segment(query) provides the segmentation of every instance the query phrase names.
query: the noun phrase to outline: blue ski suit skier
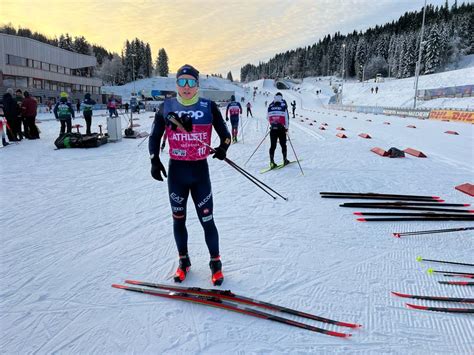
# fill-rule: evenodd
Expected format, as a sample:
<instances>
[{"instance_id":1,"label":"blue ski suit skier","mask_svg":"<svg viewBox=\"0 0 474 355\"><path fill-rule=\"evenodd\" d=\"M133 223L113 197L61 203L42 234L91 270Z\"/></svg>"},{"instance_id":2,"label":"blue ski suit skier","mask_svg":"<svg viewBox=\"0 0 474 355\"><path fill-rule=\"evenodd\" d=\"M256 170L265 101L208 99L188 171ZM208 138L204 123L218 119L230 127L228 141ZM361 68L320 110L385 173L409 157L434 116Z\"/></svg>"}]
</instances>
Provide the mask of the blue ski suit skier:
<instances>
[{"instance_id":1,"label":"blue ski suit skier","mask_svg":"<svg viewBox=\"0 0 474 355\"><path fill-rule=\"evenodd\" d=\"M163 181L161 174L168 178L168 189L173 221L173 232L179 255L179 264L174 277L175 283L184 281L191 265L188 253L188 233L186 227L186 220L187 200L190 192L196 209L198 217L204 231L205 239L210 255L211 280L214 285L221 285L224 279L220 257L218 232L214 222L213 213L213 200L207 158L210 153L212 127L220 137L220 145L214 149L213 158L224 160L231 141L227 127L218 107L215 102L199 97L199 71L187 63L179 69L176 76L177 97L167 99L160 106L156 114L149 141L149 150L151 161L151 176L158 181ZM170 158L167 177L166 171L159 158L161 138L166 130L168 140Z\"/></svg>"},{"instance_id":2,"label":"blue ski suit skier","mask_svg":"<svg viewBox=\"0 0 474 355\"><path fill-rule=\"evenodd\" d=\"M277 143L278 140L282 149L283 161L284 166L290 163L287 159L286 132L288 132L289 124L289 116L287 104L282 95L279 91L275 96L273 102L268 106L267 117L270 127L270 139L271 145L269 150L270 160L270 168L274 169L278 166L274 161L274 155Z\"/></svg>"},{"instance_id":3,"label":"blue ski suit skier","mask_svg":"<svg viewBox=\"0 0 474 355\"><path fill-rule=\"evenodd\" d=\"M235 97L233 94L231 97L231 102L227 105L226 114L226 121L229 121L229 114L230 116L230 120L232 128L232 140L235 144L237 141L238 129L240 114L242 114L242 107L240 103L236 102Z\"/></svg>"}]
</instances>

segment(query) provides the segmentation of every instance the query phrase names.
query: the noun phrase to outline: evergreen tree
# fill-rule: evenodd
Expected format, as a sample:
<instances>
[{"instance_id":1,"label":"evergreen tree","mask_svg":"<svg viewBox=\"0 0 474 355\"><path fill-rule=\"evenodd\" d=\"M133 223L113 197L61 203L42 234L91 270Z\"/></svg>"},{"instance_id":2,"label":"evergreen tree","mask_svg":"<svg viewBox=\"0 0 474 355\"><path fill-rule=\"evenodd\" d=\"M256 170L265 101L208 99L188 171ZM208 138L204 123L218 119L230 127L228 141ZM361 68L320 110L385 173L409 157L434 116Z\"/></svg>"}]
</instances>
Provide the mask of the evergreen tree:
<instances>
[{"instance_id":1,"label":"evergreen tree","mask_svg":"<svg viewBox=\"0 0 474 355\"><path fill-rule=\"evenodd\" d=\"M230 70L227 75L227 80L231 81L232 82L233 82L233 78L232 73Z\"/></svg>"},{"instance_id":2,"label":"evergreen tree","mask_svg":"<svg viewBox=\"0 0 474 355\"><path fill-rule=\"evenodd\" d=\"M156 68L158 75L163 77L167 77L169 73L168 58L168 56L164 48L161 48L158 53L158 55L156 61Z\"/></svg>"},{"instance_id":3,"label":"evergreen tree","mask_svg":"<svg viewBox=\"0 0 474 355\"><path fill-rule=\"evenodd\" d=\"M424 74L430 74L436 72L440 66L441 62L440 58L440 54L442 50L441 45L442 45L441 41L441 37L439 28L437 24L434 24L430 29L426 46L426 54L425 63Z\"/></svg>"}]
</instances>

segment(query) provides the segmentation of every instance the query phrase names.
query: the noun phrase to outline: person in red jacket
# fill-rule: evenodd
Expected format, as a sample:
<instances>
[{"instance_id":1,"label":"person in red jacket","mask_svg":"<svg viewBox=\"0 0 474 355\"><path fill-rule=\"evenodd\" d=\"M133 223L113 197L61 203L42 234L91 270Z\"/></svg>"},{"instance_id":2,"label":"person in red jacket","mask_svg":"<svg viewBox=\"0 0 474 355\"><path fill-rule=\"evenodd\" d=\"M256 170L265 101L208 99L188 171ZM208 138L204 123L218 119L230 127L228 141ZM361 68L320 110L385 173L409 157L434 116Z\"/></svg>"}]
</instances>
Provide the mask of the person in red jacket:
<instances>
[{"instance_id":1,"label":"person in red jacket","mask_svg":"<svg viewBox=\"0 0 474 355\"><path fill-rule=\"evenodd\" d=\"M22 116L25 120L25 134L26 138L31 139L39 139L39 133L35 123L37 112L37 101L32 97L30 95L28 91L24 91L24 98L21 105L22 111Z\"/></svg>"}]
</instances>

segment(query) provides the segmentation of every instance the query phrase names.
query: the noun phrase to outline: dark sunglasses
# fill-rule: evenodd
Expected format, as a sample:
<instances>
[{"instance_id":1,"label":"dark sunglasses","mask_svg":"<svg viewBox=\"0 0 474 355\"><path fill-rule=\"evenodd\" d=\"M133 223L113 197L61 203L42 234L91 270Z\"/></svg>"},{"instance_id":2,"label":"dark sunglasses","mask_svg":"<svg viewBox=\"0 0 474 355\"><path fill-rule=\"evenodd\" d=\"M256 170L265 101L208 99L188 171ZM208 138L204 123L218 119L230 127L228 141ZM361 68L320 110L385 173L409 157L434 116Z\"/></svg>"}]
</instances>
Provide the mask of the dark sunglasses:
<instances>
[{"instance_id":1,"label":"dark sunglasses","mask_svg":"<svg viewBox=\"0 0 474 355\"><path fill-rule=\"evenodd\" d=\"M187 83L190 88L193 88L197 86L198 82L196 79L184 78L179 78L181 79L177 79L177 85L180 87L185 87L185 86Z\"/></svg>"}]
</instances>

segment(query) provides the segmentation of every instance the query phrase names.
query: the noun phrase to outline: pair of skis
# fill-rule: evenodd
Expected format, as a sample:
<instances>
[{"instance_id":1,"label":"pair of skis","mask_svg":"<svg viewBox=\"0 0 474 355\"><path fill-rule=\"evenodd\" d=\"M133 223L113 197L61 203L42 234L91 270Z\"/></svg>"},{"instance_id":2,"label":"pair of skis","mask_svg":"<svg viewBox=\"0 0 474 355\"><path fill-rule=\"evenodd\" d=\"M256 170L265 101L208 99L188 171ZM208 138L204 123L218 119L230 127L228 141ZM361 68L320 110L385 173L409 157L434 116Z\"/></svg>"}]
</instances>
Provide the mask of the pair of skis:
<instances>
[{"instance_id":1,"label":"pair of skis","mask_svg":"<svg viewBox=\"0 0 474 355\"><path fill-rule=\"evenodd\" d=\"M347 199L358 199L381 200L408 201L429 202L440 203L445 202L438 196L409 195L391 194L385 194L368 192L368 193L337 192L320 192L321 198Z\"/></svg>"},{"instance_id":2,"label":"pair of skis","mask_svg":"<svg viewBox=\"0 0 474 355\"><path fill-rule=\"evenodd\" d=\"M284 313L330 324L351 328L359 328L361 325L353 323L342 322L299 311L246 297L234 294L229 290L204 289L196 287L184 287L147 282L134 280L126 280L125 283L141 287L113 284L112 287L129 291L147 294L165 298L174 299L226 309L231 311L277 322L304 329L336 337L347 338L352 334L333 331L313 326L303 323L284 318L245 306L251 306Z\"/></svg>"},{"instance_id":3,"label":"pair of skis","mask_svg":"<svg viewBox=\"0 0 474 355\"><path fill-rule=\"evenodd\" d=\"M276 167L270 167L260 170L261 175L262 174L273 170L278 170L282 168L291 164L296 163L296 161L290 161L289 163L285 165L284 163L276 165Z\"/></svg>"},{"instance_id":4,"label":"pair of skis","mask_svg":"<svg viewBox=\"0 0 474 355\"><path fill-rule=\"evenodd\" d=\"M406 294L397 292L392 292L393 295L404 298L416 299L420 300L439 301L447 302L466 303L470 304L474 303L474 298L457 298L453 297L433 296L426 296ZM474 308L458 308L438 307L434 307L417 305L406 303L407 307L415 309L424 310L443 312L454 313L474 313Z\"/></svg>"}]
</instances>

